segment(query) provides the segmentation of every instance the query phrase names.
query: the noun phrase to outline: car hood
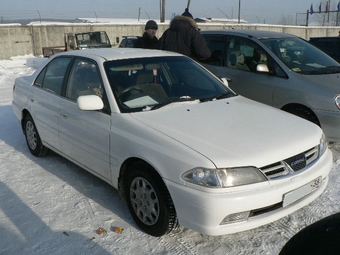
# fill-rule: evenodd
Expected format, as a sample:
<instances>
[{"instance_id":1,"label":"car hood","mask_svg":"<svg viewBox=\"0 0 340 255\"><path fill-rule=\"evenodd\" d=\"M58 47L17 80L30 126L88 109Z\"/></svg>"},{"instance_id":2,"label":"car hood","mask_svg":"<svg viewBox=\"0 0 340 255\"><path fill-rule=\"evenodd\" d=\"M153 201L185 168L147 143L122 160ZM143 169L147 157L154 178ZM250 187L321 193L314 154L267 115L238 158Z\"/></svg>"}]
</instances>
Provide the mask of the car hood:
<instances>
[{"instance_id":1,"label":"car hood","mask_svg":"<svg viewBox=\"0 0 340 255\"><path fill-rule=\"evenodd\" d=\"M148 129L152 128L175 140L184 145L189 147L212 161L216 167L232 167L250 165L259 167L291 157L317 145L321 137L321 129L317 126L300 118L268 106L247 99L239 96L226 99L201 103L197 102L175 103L153 111L135 113L131 114L134 118L148 126Z\"/></svg>"},{"instance_id":2,"label":"car hood","mask_svg":"<svg viewBox=\"0 0 340 255\"><path fill-rule=\"evenodd\" d=\"M319 87L320 86L323 86L337 93L339 92L340 84L340 73L334 73L336 74L331 74L313 75L301 75L312 83L317 83Z\"/></svg>"}]
</instances>

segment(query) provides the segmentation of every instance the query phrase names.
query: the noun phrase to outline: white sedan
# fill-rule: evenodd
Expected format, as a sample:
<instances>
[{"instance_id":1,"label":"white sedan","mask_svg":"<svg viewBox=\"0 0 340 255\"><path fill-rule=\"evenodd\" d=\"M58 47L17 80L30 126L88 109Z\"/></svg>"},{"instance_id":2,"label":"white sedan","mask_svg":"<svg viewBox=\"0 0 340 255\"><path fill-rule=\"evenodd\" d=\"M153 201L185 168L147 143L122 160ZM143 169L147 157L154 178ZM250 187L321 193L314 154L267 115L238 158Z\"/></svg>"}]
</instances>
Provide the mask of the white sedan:
<instances>
[{"instance_id":1,"label":"white sedan","mask_svg":"<svg viewBox=\"0 0 340 255\"><path fill-rule=\"evenodd\" d=\"M254 228L281 218L313 201L325 190L332 165L332 154L328 147L322 131L318 126L295 116L236 95L228 86L190 58L175 53L152 50L118 48L114 49L94 49L57 54L31 76L18 78L15 82L12 107L21 124L30 152L36 156L43 156L51 149L107 182L119 190L120 195L125 199L132 216L138 226L147 233L154 236L160 236L168 233L180 225L208 235L222 235Z\"/></svg>"}]
</instances>

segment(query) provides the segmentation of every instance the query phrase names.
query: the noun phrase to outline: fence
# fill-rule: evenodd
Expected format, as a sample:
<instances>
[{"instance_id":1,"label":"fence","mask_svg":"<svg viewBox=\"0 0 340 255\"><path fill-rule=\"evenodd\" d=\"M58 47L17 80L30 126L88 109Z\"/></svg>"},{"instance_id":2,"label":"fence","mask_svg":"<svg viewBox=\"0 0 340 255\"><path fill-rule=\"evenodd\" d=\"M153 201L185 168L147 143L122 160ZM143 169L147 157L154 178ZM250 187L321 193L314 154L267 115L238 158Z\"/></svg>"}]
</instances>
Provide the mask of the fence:
<instances>
[{"instance_id":1,"label":"fence","mask_svg":"<svg viewBox=\"0 0 340 255\"><path fill-rule=\"evenodd\" d=\"M106 31L113 45L117 44L116 37L120 40L122 36L131 35L142 35L144 31L144 24L130 24L126 25L116 24L73 24L67 23L64 25L57 24L53 25L45 25L43 24L26 26L16 25L0 25L0 60L7 59L13 56L19 56L31 54L39 57L42 53L42 47L49 46L57 46L64 45L64 33L71 32ZM223 24L199 23L200 30L223 29L244 29L267 30L292 34L296 35L308 40L310 37L325 36L337 36L340 30L340 27L315 27L293 26L268 25L264 24L257 25L247 24ZM156 35L160 37L164 31L168 28L168 24L159 24L159 28Z\"/></svg>"}]
</instances>

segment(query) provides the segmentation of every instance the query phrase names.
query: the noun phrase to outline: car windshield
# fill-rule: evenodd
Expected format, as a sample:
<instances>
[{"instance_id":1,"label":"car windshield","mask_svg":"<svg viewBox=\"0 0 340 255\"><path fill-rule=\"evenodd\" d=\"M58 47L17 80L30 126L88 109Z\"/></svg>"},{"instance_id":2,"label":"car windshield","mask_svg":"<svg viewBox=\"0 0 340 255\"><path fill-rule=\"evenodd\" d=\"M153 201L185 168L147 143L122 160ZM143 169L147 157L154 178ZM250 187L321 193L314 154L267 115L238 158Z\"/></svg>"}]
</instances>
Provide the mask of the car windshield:
<instances>
[{"instance_id":1,"label":"car windshield","mask_svg":"<svg viewBox=\"0 0 340 255\"><path fill-rule=\"evenodd\" d=\"M218 100L236 95L219 80L210 74L203 68L194 61L186 57L178 56L173 57L161 57L143 58L109 61L104 64L107 75L121 111L124 112L131 112L151 110L155 110L170 104L196 100L201 103L212 100Z\"/></svg>"},{"instance_id":2,"label":"car windshield","mask_svg":"<svg viewBox=\"0 0 340 255\"><path fill-rule=\"evenodd\" d=\"M262 39L261 41L268 47L269 47L274 54L281 59L284 64L293 71L299 73L308 75L317 74L321 74L340 73L340 64L338 63L328 55L309 43L300 38L291 37L287 38L280 38Z\"/></svg>"}]
</instances>

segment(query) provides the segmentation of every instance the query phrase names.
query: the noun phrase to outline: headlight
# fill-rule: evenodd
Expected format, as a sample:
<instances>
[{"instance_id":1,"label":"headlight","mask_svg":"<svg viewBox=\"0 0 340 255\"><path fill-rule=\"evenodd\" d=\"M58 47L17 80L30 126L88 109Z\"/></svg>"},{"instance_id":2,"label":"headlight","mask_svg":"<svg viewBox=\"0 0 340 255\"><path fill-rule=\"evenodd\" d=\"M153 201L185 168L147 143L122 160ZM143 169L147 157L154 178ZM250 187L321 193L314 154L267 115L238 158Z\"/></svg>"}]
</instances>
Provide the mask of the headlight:
<instances>
[{"instance_id":1,"label":"headlight","mask_svg":"<svg viewBox=\"0 0 340 255\"><path fill-rule=\"evenodd\" d=\"M328 142L325 135L323 133L322 136L320 140L319 149L319 156L322 156L326 150L328 146Z\"/></svg>"},{"instance_id":2,"label":"headlight","mask_svg":"<svg viewBox=\"0 0 340 255\"><path fill-rule=\"evenodd\" d=\"M239 186L267 181L267 179L257 168L253 167L238 167L240 168L217 169L195 168L190 170L186 172L182 175L182 179L188 182L196 184L201 186L213 188L223 188Z\"/></svg>"},{"instance_id":3,"label":"headlight","mask_svg":"<svg viewBox=\"0 0 340 255\"><path fill-rule=\"evenodd\" d=\"M340 95L336 95L338 96L335 96L334 101L335 99L335 103L338 109L340 109Z\"/></svg>"}]
</instances>

